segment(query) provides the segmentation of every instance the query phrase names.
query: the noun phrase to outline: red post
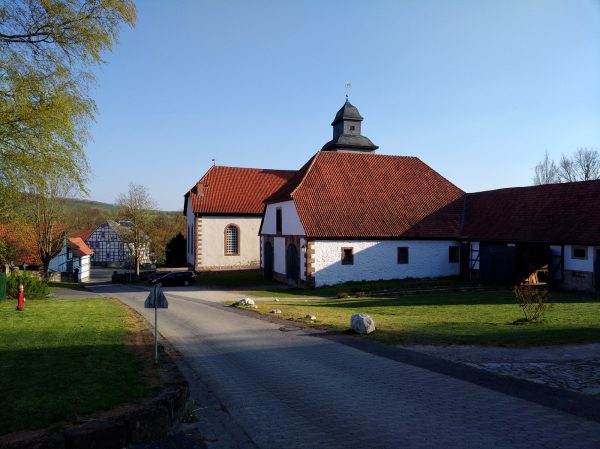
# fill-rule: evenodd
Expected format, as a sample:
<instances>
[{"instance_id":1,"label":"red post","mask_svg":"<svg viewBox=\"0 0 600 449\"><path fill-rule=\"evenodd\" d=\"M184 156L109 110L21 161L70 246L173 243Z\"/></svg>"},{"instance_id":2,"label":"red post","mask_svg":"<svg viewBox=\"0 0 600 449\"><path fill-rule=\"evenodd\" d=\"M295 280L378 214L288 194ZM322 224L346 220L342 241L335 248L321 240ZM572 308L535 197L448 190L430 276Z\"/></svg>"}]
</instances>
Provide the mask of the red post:
<instances>
[{"instance_id":1,"label":"red post","mask_svg":"<svg viewBox=\"0 0 600 449\"><path fill-rule=\"evenodd\" d=\"M19 292L17 308L16 310L20 311L23 310L24 302L24 288L23 284L20 284L19 287Z\"/></svg>"}]
</instances>

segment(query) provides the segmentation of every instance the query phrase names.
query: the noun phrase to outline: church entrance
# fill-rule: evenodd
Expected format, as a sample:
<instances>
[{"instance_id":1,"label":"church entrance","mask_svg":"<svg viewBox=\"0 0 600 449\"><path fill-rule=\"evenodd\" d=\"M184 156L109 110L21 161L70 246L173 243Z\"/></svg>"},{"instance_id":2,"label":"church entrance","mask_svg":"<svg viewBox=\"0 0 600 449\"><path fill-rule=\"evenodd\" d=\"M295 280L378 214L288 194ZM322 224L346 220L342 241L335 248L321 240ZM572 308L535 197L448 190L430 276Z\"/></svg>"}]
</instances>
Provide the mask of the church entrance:
<instances>
[{"instance_id":1,"label":"church entrance","mask_svg":"<svg viewBox=\"0 0 600 449\"><path fill-rule=\"evenodd\" d=\"M267 279L272 279L273 275L274 261L274 253L273 246L270 242L266 242L264 246L264 277Z\"/></svg>"},{"instance_id":2,"label":"church entrance","mask_svg":"<svg viewBox=\"0 0 600 449\"><path fill-rule=\"evenodd\" d=\"M288 285L293 286L297 286L299 281L299 263L298 250L295 244L292 243L288 245L286 253L286 271L287 281Z\"/></svg>"}]
</instances>

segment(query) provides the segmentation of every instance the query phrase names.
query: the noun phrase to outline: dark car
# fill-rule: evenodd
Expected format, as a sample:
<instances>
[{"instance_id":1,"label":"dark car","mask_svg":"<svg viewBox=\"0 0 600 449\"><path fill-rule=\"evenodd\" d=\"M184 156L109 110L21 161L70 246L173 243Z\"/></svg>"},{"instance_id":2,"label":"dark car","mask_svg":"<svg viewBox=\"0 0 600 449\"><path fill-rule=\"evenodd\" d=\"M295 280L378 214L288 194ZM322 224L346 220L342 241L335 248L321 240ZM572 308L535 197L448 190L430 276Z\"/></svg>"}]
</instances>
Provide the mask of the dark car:
<instances>
[{"instance_id":1,"label":"dark car","mask_svg":"<svg viewBox=\"0 0 600 449\"><path fill-rule=\"evenodd\" d=\"M184 272L177 272L161 273L157 273L153 275L149 278L149 284L154 285L159 283L165 286L170 286L181 285L185 286L192 285L196 283L196 277L194 272L190 271Z\"/></svg>"}]
</instances>

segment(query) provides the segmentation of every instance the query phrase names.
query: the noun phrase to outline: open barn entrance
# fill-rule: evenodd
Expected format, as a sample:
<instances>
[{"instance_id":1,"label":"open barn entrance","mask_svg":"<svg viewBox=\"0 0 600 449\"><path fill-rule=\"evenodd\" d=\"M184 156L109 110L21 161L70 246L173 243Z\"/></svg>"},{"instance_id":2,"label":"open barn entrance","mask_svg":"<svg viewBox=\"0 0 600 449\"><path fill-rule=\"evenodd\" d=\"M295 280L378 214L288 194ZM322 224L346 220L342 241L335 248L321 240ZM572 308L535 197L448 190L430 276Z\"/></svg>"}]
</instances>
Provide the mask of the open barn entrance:
<instances>
[{"instance_id":1,"label":"open barn entrance","mask_svg":"<svg viewBox=\"0 0 600 449\"><path fill-rule=\"evenodd\" d=\"M552 268L552 256L549 244L527 243L516 243L480 242L480 279L484 281L502 284L519 284L524 283L535 284L546 283L550 280L549 272Z\"/></svg>"}]
</instances>

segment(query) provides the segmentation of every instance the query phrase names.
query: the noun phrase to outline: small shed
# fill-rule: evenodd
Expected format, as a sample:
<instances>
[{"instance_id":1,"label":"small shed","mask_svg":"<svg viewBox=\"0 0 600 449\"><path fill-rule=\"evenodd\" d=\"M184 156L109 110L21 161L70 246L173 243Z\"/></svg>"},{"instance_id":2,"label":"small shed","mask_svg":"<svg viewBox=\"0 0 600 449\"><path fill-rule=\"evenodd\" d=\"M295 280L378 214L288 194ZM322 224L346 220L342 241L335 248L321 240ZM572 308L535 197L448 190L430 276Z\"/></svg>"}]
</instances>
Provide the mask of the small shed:
<instances>
[{"instance_id":1,"label":"small shed","mask_svg":"<svg viewBox=\"0 0 600 449\"><path fill-rule=\"evenodd\" d=\"M60 273L63 280L72 280L76 282L81 282L85 281L89 278L90 274L91 256L93 252L80 237L71 237L66 239L59 253L50 261L49 268L49 274L56 273Z\"/></svg>"}]
</instances>

